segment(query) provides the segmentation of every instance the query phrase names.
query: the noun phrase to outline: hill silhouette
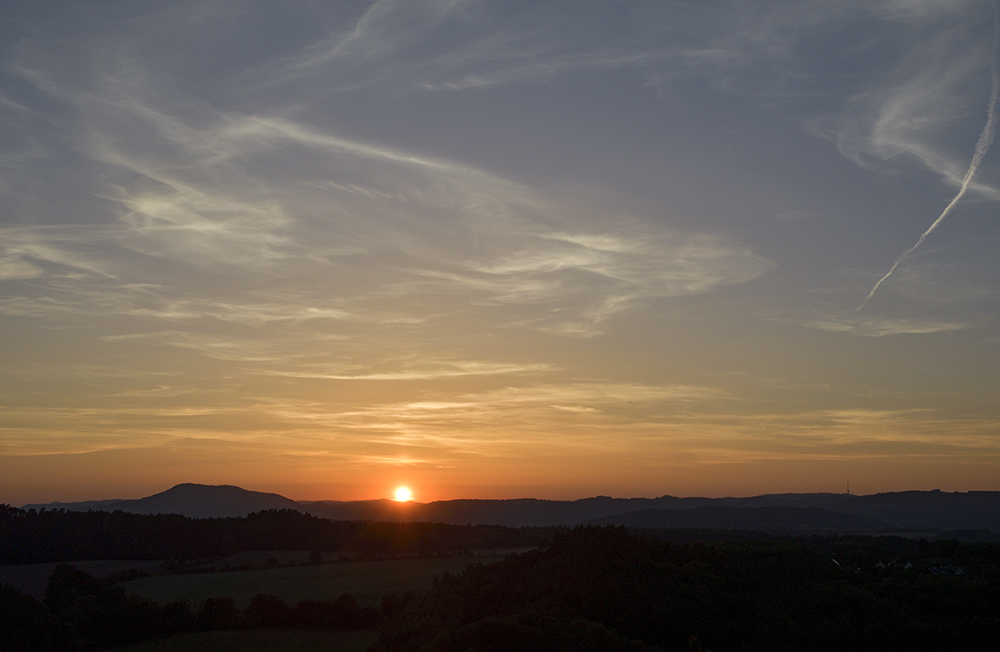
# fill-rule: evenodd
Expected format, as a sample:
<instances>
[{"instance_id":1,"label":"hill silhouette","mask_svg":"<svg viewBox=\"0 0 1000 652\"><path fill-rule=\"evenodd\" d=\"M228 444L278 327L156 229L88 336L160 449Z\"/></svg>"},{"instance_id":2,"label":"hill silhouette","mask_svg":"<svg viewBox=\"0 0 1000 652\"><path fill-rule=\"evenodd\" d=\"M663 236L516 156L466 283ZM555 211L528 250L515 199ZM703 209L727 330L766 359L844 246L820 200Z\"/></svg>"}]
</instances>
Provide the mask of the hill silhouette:
<instances>
[{"instance_id":1,"label":"hill silhouette","mask_svg":"<svg viewBox=\"0 0 1000 652\"><path fill-rule=\"evenodd\" d=\"M571 501L528 499L490 500L449 500L426 503L383 500L351 501L296 501L274 493L251 491L233 486L216 486L185 483L151 496L135 500L97 501L24 505L25 509L47 509L120 511L143 514L173 513L196 518L241 516L265 510L290 509L331 520L383 522L431 522L458 525L547 526L571 526L587 523L612 524L651 528L685 528L752 529L771 531L845 533L862 532L934 532L988 530L1000 533L1000 492L966 492L910 491L864 495L819 493L801 494L776 494L748 497L714 498L695 497L619 498L600 496Z\"/></svg>"},{"instance_id":2,"label":"hill silhouette","mask_svg":"<svg viewBox=\"0 0 1000 652\"><path fill-rule=\"evenodd\" d=\"M870 518L815 508L780 506L740 507L713 505L686 509L648 509L596 519L585 523L591 525L623 525L630 528L657 529L757 530L775 534L818 533L869 533L890 530L889 526L884 522Z\"/></svg>"},{"instance_id":3,"label":"hill silhouette","mask_svg":"<svg viewBox=\"0 0 1000 652\"><path fill-rule=\"evenodd\" d=\"M136 500L90 501L83 503L57 503L42 505L25 505L25 509L55 509L60 508L72 511L86 511L90 509L102 511L120 511L139 514L178 514L194 518L225 517L239 517L264 510L275 509L289 509L303 511L300 503L278 494L253 491L230 485L206 485L190 483L181 483L163 492Z\"/></svg>"}]
</instances>

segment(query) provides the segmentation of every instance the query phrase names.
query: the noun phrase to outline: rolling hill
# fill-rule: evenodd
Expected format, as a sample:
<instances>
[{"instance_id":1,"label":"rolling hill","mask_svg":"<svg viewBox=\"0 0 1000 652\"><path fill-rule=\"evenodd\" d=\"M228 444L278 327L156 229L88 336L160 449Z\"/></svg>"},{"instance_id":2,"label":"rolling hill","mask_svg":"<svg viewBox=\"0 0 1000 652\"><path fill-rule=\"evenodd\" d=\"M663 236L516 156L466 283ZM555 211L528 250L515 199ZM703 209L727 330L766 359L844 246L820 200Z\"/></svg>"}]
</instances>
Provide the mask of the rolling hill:
<instances>
[{"instance_id":1,"label":"rolling hill","mask_svg":"<svg viewBox=\"0 0 1000 652\"><path fill-rule=\"evenodd\" d=\"M793 532L942 532L958 530L988 530L1000 533L1000 492L908 491L861 496L846 494L777 494L740 498L684 498L665 496L654 498L615 498L600 496L571 501L528 499L490 500L451 500L426 503L380 500L358 501L296 501L277 494L252 491L233 486L215 486L186 483L142 499L25 505L26 509L47 509L121 511L144 514L173 513L196 518L242 516L263 510L290 509L333 520L362 521L418 521L463 525L544 526L606 523L651 528L700 528L777 530Z\"/></svg>"}]
</instances>

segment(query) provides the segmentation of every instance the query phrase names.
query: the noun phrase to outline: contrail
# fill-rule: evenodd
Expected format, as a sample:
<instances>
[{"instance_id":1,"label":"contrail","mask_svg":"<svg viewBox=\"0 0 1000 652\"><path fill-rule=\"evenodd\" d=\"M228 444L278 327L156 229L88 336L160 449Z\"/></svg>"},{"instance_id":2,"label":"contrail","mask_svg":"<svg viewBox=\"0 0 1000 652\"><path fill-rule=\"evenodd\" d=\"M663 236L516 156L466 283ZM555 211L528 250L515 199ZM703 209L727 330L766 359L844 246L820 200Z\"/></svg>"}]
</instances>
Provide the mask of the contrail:
<instances>
[{"instance_id":1,"label":"contrail","mask_svg":"<svg viewBox=\"0 0 1000 652\"><path fill-rule=\"evenodd\" d=\"M994 11L994 36L991 62L992 76L992 91L988 107L986 123L978 140L968 169L961 184L959 191L938 217L923 233L914 245L898 257L888 272L874 284L872 289L854 312L858 312L863 309L885 280L889 278L903 261L924 242L928 235L932 233L947 216L966 193L967 189L982 160L988 151L994 139L997 119L996 109L998 94L998 76L996 62L998 35L1000 31L1000 13L995 2L991 1Z\"/></svg>"}]
</instances>

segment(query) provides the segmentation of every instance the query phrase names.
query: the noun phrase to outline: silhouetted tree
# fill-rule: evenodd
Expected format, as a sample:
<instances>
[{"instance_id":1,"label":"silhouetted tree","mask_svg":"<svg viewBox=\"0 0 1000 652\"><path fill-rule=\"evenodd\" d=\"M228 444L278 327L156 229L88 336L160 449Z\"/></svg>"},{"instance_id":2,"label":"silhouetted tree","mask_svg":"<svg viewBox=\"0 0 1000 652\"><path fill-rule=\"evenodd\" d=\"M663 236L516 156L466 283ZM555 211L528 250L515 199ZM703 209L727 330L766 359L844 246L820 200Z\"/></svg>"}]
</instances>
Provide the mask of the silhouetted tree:
<instances>
[{"instance_id":1,"label":"silhouetted tree","mask_svg":"<svg viewBox=\"0 0 1000 652\"><path fill-rule=\"evenodd\" d=\"M262 628L283 628L291 625L291 609L285 601L275 596L268 594L259 594L253 597L245 613L245 619L247 626L253 629Z\"/></svg>"},{"instance_id":2,"label":"silhouetted tree","mask_svg":"<svg viewBox=\"0 0 1000 652\"><path fill-rule=\"evenodd\" d=\"M215 630L225 630L240 629L243 623L232 597L207 598L198 611L196 619L198 628L204 631Z\"/></svg>"},{"instance_id":3,"label":"silhouetted tree","mask_svg":"<svg viewBox=\"0 0 1000 652\"><path fill-rule=\"evenodd\" d=\"M85 643L75 629L63 622L53 618L49 610L35 598L20 593L10 586L0 583L0 652L81 652L86 649Z\"/></svg>"},{"instance_id":4,"label":"silhouetted tree","mask_svg":"<svg viewBox=\"0 0 1000 652\"><path fill-rule=\"evenodd\" d=\"M547 548L511 556L496 564L471 566L458 575L442 576L431 591L383 623L375 652L450 650L520 650L641 649L648 645L671 651L710 650L811 650L990 650L1000 637L1000 576L951 577L878 565L881 557L907 549L924 555L942 551L961 557L963 545L920 546L917 542L854 537L720 541L713 545L677 544L631 534L620 528L580 528L555 537ZM845 560L839 566L831 560L833 551Z\"/></svg>"}]
</instances>

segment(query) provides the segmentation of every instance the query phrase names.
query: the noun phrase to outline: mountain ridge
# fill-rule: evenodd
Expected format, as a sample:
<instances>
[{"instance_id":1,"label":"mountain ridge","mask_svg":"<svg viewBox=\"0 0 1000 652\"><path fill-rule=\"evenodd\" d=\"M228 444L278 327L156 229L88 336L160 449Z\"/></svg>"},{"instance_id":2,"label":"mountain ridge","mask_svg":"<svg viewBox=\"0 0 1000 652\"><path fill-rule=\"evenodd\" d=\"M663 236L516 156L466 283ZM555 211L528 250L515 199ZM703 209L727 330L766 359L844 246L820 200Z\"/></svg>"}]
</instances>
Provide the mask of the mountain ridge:
<instances>
[{"instance_id":1,"label":"mountain ridge","mask_svg":"<svg viewBox=\"0 0 1000 652\"><path fill-rule=\"evenodd\" d=\"M528 498L512 499L461 499L429 502L400 502L384 499L357 501L296 501L275 493L253 491L230 485L205 485L184 482L160 493L138 499L24 505L24 509L64 509L68 511L121 511L145 514L174 513L196 518L235 517L270 509L290 509L333 520L362 521L422 521L461 525L548 526L572 526L588 523L618 524L633 527L710 527L720 529L736 529L736 523L753 528L755 513L761 526L769 518L779 518L790 530L851 531L869 530L902 531L1000 530L1000 492L982 491L965 492L919 491L888 492L868 495L822 493L784 494L719 498L662 496L654 498L619 498L596 496L569 501ZM755 511L765 508L779 508L786 511ZM702 525L669 525L698 522ZM700 518L690 510L702 510Z\"/></svg>"},{"instance_id":2,"label":"mountain ridge","mask_svg":"<svg viewBox=\"0 0 1000 652\"><path fill-rule=\"evenodd\" d=\"M772 534L821 533L854 534L887 532L893 529L885 522L871 518L811 507L779 506L736 507L724 505L710 505L685 509L646 509L587 521L584 525L622 525L630 528L647 529L723 529L764 531Z\"/></svg>"}]
</instances>

